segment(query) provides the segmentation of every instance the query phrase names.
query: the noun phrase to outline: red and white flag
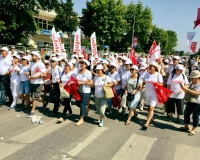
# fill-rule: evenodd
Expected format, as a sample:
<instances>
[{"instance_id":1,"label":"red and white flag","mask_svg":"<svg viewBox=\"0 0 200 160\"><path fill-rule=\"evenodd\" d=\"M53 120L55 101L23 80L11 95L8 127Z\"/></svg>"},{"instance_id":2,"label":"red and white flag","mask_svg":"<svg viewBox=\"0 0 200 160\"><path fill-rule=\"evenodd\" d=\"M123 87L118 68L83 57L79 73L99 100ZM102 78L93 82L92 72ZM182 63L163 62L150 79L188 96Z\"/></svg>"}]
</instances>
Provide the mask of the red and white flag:
<instances>
[{"instance_id":1,"label":"red and white flag","mask_svg":"<svg viewBox=\"0 0 200 160\"><path fill-rule=\"evenodd\" d=\"M156 48L155 45L153 45L155 48L152 50L151 51L150 55L151 53L150 58L149 62L155 61L153 62L155 62L157 58L158 60L161 56L160 52L161 54L160 45L161 44L157 45ZM156 42L155 43L156 45Z\"/></svg>"},{"instance_id":2,"label":"red and white flag","mask_svg":"<svg viewBox=\"0 0 200 160\"><path fill-rule=\"evenodd\" d=\"M60 34L61 33L57 32L57 37L60 45L61 51L61 52L65 52L64 46L63 45L61 41Z\"/></svg>"},{"instance_id":3,"label":"red and white flag","mask_svg":"<svg viewBox=\"0 0 200 160\"><path fill-rule=\"evenodd\" d=\"M193 53L196 53L196 48L197 42L192 42L191 45L191 49Z\"/></svg>"},{"instance_id":4,"label":"red and white flag","mask_svg":"<svg viewBox=\"0 0 200 160\"><path fill-rule=\"evenodd\" d=\"M91 69L93 69L94 65L94 58L92 57L96 57L94 56L98 55L97 48L96 38L96 34L94 31L90 38L91 48Z\"/></svg>"},{"instance_id":5,"label":"red and white flag","mask_svg":"<svg viewBox=\"0 0 200 160\"><path fill-rule=\"evenodd\" d=\"M81 53L81 30L79 29L75 32L74 37L74 45L73 52L77 53L76 54L76 55L80 55Z\"/></svg>"},{"instance_id":6,"label":"red and white flag","mask_svg":"<svg viewBox=\"0 0 200 160\"><path fill-rule=\"evenodd\" d=\"M200 23L200 8L198 8L197 18L195 22L194 20L194 28L192 29L195 29Z\"/></svg>"},{"instance_id":7,"label":"red and white flag","mask_svg":"<svg viewBox=\"0 0 200 160\"><path fill-rule=\"evenodd\" d=\"M137 62L134 49L134 48L133 44L130 51L130 59L132 62L132 64L137 65Z\"/></svg>"},{"instance_id":8,"label":"red and white flag","mask_svg":"<svg viewBox=\"0 0 200 160\"><path fill-rule=\"evenodd\" d=\"M57 53L61 53L61 48L59 40L56 32L54 26L52 29L52 39L54 48L54 52Z\"/></svg>"},{"instance_id":9,"label":"red and white flag","mask_svg":"<svg viewBox=\"0 0 200 160\"><path fill-rule=\"evenodd\" d=\"M155 40L154 40L149 52L151 56L152 53L153 55L153 52L157 46L157 44Z\"/></svg>"}]
</instances>

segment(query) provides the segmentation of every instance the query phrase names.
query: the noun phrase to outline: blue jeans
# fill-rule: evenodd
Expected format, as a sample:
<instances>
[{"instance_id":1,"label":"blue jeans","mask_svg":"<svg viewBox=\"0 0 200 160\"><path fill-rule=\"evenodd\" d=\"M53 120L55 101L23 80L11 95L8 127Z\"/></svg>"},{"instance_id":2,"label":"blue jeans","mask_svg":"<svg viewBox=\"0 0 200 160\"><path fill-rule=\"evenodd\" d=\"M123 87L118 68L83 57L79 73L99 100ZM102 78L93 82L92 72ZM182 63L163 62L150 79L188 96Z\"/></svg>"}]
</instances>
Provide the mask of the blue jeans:
<instances>
[{"instance_id":1,"label":"blue jeans","mask_svg":"<svg viewBox=\"0 0 200 160\"><path fill-rule=\"evenodd\" d=\"M107 102L108 104L108 108L112 108L112 98L110 100L109 98ZM117 89L119 90L116 90L117 95L119 96L121 92L121 89Z\"/></svg>"},{"instance_id":2,"label":"blue jeans","mask_svg":"<svg viewBox=\"0 0 200 160\"><path fill-rule=\"evenodd\" d=\"M81 96L81 100L79 101L77 101L77 106L80 107L80 116L85 116L86 112L86 107L88 103L88 101L90 97L90 93L84 93L79 96Z\"/></svg>"},{"instance_id":3,"label":"blue jeans","mask_svg":"<svg viewBox=\"0 0 200 160\"><path fill-rule=\"evenodd\" d=\"M186 106L184 113L184 120L185 124L190 124L190 115L193 114L193 127L197 127L199 123L200 108L200 104L188 102L187 101Z\"/></svg>"},{"instance_id":4,"label":"blue jeans","mask_svg":"<svg viewBox=\"0 0 200 160\"><path fill-rule=\"evenodd\" d=\"M30 81L28 80L26 81L21 81L20 86L20 93L23 94L29 95L30 93Z\"/></svg>"},{"instance_id":5,"label":"blue jeans","mask_svg":"<svg viewBox=\"0 0 200 160\"><path fill-rule=\"evenodd\" d=\"M0 103L4 101L5 101L6 97L8 97L10 102L14 101L13 100L13 99L10 87L10 79L9 75L3 75L5 76L0 76L1 86L1 92Z\"/></svg>"}]
</instances>

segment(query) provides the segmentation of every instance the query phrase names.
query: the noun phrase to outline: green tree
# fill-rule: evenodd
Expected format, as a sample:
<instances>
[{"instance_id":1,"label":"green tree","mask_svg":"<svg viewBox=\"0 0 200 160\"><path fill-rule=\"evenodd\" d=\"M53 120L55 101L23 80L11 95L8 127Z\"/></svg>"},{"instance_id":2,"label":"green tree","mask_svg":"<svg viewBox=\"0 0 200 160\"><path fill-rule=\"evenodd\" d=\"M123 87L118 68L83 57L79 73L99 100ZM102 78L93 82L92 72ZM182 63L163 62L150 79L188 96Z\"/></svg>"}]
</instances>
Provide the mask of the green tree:
<instances>
[{"instance_id":1,"label":"green tree","mask_svg":"<svg viewBox=\"0 0 200 160\"><path fill-rule=\"evenodd\" d=\"M23 41L25 44L29 34L33 35L36 34L37 30L37 25L35 21L35 17L39 14L39 10L50 10L54 8L57 4L58 0L46 0L48 1L40 0L37 1L33 0L3 0L1 1L0 2L0 34L1 38L0 39L0 43L15 44Z\"/></svg>"},{"instance_id":2,"label":"green tree","mask_svg":"<svg viewBox=\"0 0 200 160\"><path fill-rule=\"evenodd\" d=\"M98 43L101 43L100 39L104 39L105 41L104 45L105 44L110 46L111 50L116 50L118 46L119 43L121 42L125 32L126 20L124 19L125 9L125 5L121 2L124 2L121 0L94 0L90 2L88 1L87 0L86 6L87 8L82 10L82 15L83 15L80 20L80 26L82 30L86 36L90 37L93 32L95 31L97 36L97 39Z\"/></svg>"},{"instance_id":3,"label":"green tree","mask_svg":"<svg viewBox=\"0 0 200 160\"><path fill-rule=\"evenodd\" d=\"M166 31L168 35L168 41L167 50L167 54L171 54L170 53L175 51L175 47L177 46L177 41L178 41L176 32L171 30L168 30Z\"/></svg>"},{"instance_id":4,"label":"green tree","mask_svg":"<svg viewBox=\"0 0 200 160\"><path fill-rule=\"evenodd\" d=\"M55 17L53 22L55 26L56 30L62 30L63 32L67 32L69 36L73 31L75 31L78 25L78 15L77 13L73 11L73 7L74 3L72 3L72 0L68 0L65 2L61 1L56 9L56 13L57 13L56 17Z\"/></svg>"}]
</instances>

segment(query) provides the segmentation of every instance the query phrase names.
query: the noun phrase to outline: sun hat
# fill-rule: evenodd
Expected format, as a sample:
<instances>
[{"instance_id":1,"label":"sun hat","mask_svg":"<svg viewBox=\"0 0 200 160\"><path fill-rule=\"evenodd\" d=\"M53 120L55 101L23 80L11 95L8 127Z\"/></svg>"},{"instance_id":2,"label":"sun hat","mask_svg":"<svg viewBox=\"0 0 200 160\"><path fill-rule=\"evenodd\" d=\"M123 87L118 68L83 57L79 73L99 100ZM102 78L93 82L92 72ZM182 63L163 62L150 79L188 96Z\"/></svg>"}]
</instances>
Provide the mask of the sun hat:
<instances>
[{"instance_id":1,"label":"sun hat","mask_svg":"<svg viewBox=\"0 0 200 160\"><path fill-rule=\"evenodd\" d=\"M184 66L179 64L179 65L176 66L176 69L180 70L184 70Z\"/></svg>"},{"instance_id":2,"label":"sun hat","mask_svg":"<svg viewBox=\"0 0 200 160\"><path fill-rule=\"evenodd\" d=\"M54 61L58 63L58 58L56 57L52 57L50 61Z\"/></svg>"},{"instance_id":3,"label":"sun hat","mask_svg":"<svg viewBox=\"0 0 200 160\"><path fill-rule=\"evenodd\" d=\"M85 59L82 60L78 63L83 62L85 62L87 66L89 66L89 62Z\"/></svg>"},{"instance_id":4,"label":"sun hat","mask_svg":"<svg viewBox=\"0 0 200 160\"><path fill-rule=\"evenodd\" d=\"M135 69L138 70L138 67L136 65L132 65L131 69Z\"/></svg>"},{"instance_id":5,"label":"sun hat","mask_svg":"<svg viewBox=\"0 0 200 160\"><path fill-rule=\"evenodd\" d=\"M32 50L31 55L35 55L40 59L41 59L40 56L39 52L37 51L33 51Z\"/></svg>"},{"instance_id":6,"label":"sun hat","mask_svg":"<svg viewBox=\"0 0 200 160\"><path fill-rule=\"evenodd\" d=\"M200 72L197 70L193 71L192 71L190 75L190 78L199 78L200 76Z\"/></svg>"},{"instance_id":7,"label":"sun hat","mask_svg":"<svg viewBox=\"0 0 200 160\"><path fill-rule=\"evenodd\" d=\"M2 46L1 51L4 50L2 51L7 51L8 53L8 48L7 47L3 47Z\"/></svg>"},{"instance_id":8,"label":"sun hat","mask_svg":"<svg viewBox=\"0 0 200 160\"><path fill-rule=\"evenodd\" d=\"M30 56L24 56L20 59L24 59L28 61L30 60L29 57Z\"/></svg>"},{"instance_id":9,"label":"sun hat","mask_svg":"<svg viewBox=\"0 0 200 160\"><path fill-rule=\"evenodd\" d=\"M156 67L158 67L158 64L155 62L151 62L148 64Z\"/></svg>"},{"instance_id":10,"label":"sun hat","mask_svg":"<svg viewBox=\"0 0 200 160\"><path fill-rule=\"evenodd\" d=\"M174 59L180 60L180 57L178 56L173 56L173 60Z\"/></svg>"}]
</instances>

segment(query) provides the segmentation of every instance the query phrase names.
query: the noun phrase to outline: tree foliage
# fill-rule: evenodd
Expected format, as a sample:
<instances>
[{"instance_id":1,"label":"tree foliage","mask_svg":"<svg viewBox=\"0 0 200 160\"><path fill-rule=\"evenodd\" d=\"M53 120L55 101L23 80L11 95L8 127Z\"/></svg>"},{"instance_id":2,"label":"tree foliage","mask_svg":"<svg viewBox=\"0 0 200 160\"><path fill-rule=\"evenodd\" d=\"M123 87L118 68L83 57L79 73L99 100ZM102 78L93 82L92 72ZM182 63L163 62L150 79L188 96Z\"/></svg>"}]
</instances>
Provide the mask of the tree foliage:
<instances>
[{"instance_id":1,"label":"tree foliage","mask_svg":"<svg viewBox=\"0 0 200 160\"><path fill-rule=\"evenodd\" d=\"M167 49L168 55L170 52L174 52L175 50L176 45L177 47L177 41L178 41L176 32L171 30L167 30L166 32L168 36L168 44Z\"/></svg>"},{"instance_id":2,"label":"tree foliage","mask_svg":"<svg viewBox=\"0 0 200 160\"><path fill-rule=\"evenodd\" d=\"M73 11L73 7L74 3L72 3L72 0L68 0L65 2L61 1L57 8L56 9L56 13L57 13L56 17L55 17L53 22L56 28L56 30L62 30L63 32L67 32L69 36L73 31L75 31L78 25L78 15L77 13Z\"/></svg>"},{"instance_id":3,"label":"tree foliage","mask_svg":"<svg viewBox=\"0 0 200 160\"><path fill-rule=\"evenodd\" d=\"M54 9L58 2L58 0L37 0L39 1L31 0L4 0L0 1L0 34L1 38L0 39L0 43L15 44L21 42L25 42L27 39L29 34L30 34L34 35L37 31L37 25L34 17L38 15L39 9L44 10L49 10Z\"/></svg>"}]
</instances>

